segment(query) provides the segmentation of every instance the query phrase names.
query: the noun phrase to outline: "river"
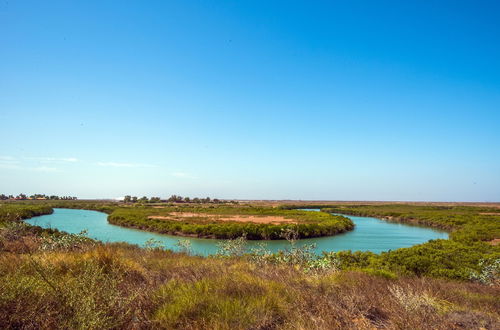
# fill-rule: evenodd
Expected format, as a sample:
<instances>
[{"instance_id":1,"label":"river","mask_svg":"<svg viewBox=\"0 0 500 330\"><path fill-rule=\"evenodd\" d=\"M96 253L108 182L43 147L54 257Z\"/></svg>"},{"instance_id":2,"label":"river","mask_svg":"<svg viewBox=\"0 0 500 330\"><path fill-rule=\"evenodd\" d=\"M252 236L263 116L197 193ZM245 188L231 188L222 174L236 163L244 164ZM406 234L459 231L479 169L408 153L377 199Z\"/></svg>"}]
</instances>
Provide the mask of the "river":
<instances>
[{"instance_id":1,"label":"river","mask_svg":"<svg viewBox=\"0 0 500 330\"><path fill-rule=\"evenodd\" d=\"M107 214L101 212L85 210L55 208L53 214L40 216L26 220L27 223L45 228L52 228L71 233L78 233L86 229L90 238L106 242L125 242L143 246L146 241L152 238L160 242L166 248L175 250L179 249L176 245L180 239L190 241L193 253L200 255L207 255L216 253L218 249L217 243L222 240L181 237L153 233L145 231L127 228L109 224L107 220ZM298 240L297 246L305 244L316 244L316 252L350 250L371 251L376 253L410 246L426 242L432 239L447 239L448 235L446 232L430 228L386 221L371 217L361 217L344 215L352 220L356 225L355 230L334 236ZM289 242L282 240L272 241L248 241L247 246L251 248L263 243L273 252L289 247ZM319 211L313 208L308 211Z\"/></svg>"}]
</instances>

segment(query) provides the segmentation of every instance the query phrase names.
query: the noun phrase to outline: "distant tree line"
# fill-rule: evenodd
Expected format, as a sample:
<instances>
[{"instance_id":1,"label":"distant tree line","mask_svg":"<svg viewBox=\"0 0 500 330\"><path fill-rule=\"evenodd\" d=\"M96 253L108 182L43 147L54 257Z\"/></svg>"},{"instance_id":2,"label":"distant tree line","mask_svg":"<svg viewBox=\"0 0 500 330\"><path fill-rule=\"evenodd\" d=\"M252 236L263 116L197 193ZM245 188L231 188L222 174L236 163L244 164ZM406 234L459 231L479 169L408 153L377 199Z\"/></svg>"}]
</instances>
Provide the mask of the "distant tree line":
<instances>
[{"instance_id":1,"label":"distant tree line","mask_svg":"<svg viewBox=\"0 0 500 330\"><path fill-rule=\"evenodd\" d=\"M10 195L0 194L0 200L77 200L77 197L71 196L63 196L39 194L35 194L28 196L22 193L16 196Z\"/></svg>"},{"instance_id":2,"label":"distant tree line","mask_svg":"<svg viewBox=\"0 0 500 330\"><path fill-rule=\"evenodd\" d=\"M123 200L124 203L156 203L160 202L179 203L209 203L218 204L224 202L216 198L212 199L210 197L202 198L194 197L196 198L185 197L174 195L171 196L167 199L162 199L159 197L153 197L149 198L145 196L139 198L136 196L126 195Z\"/></svg>"}]
</instances>

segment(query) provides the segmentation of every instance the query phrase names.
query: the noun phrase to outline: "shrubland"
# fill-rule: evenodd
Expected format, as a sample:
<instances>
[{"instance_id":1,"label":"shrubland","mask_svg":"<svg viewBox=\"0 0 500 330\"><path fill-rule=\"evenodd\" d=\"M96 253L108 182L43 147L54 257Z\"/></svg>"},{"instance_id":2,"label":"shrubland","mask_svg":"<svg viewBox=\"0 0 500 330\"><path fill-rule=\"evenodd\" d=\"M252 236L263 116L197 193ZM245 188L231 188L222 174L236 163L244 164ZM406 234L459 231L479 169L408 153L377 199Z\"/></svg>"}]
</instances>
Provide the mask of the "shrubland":
<instances>
[{"instance_id":1,"label":"shrubland","mask_svg":"<svg viewBox=\"0 0 500 330\"><path fill-rule=\"evenodd\" d=\"M384 274L359 270L342 271L334 267L305 267L304 258L270 262L264 258L253 259L248 256L227 256L197 257L156 248L144 249L125 244L106 244L84 240L78 234L64 239L75 244L54 245L49 249L42 249L44 237L53 235L47 232L33 234L29 230L21 234L29 247L14 247L9 237L0 254L0 328L67 329L117 329L121 328L164 329L369 329L377 328L408 329L499 328L499 287L473 283L467 283L412 276L388 276ZM11 228L3 228L1 236L6 237Z\"/></svg>"},{"instance_id":2,"label":"shrubland","mask_svg":"<svg viewBox=\"0 0 500 330\"><path fill-rule=\"evenodd\" d=\"M389 221L396 221L411 224L430 226L450 231L450 240L434 240L407 248L403 248L378 254L367 252L356 252L346 251L338 253L345 261L346 267L351 268L368 267L393 271L404 274L414 274L420 276L429 276L463 280L468 280L477 276L486 268L496 264L500 257L500 246L496 245L494 240L500 238L500 209L494 208L463 206L422 206L394 204L396 205L348 205L322 208L322 212L347 214L357 216L369 216L383 218Z\"/></svg>"},{"instance_id":3,"label":"shrubland","mask_svg":"<svg viewBox=\"0 0 500 330\"><path fill-rule=\"evenodd\" d=\"M145 230L168 234L225 239L233 239L245 235L247 239L257 240L262 239L282 239L282 231L292 229L298 233L298 238L306 238L335 235L353 229L354 225L350 219L325 213L296 210L285 210L267 207L242 206L238 207L230 206L207 207L187 206L166 206L162 208L142 207L123 207L117 208L108 216L108 221L113 224ZM293 223L263 223L228 221L223 221L216 219L226 216L235 216L282 217L293 220ZM194 215L187 218L175 219L172 213L188 212Z\"/></svg>"},{"instance_id":4,"label":"shrubland","mask_svg":"<svg viewBox=\"0 0 500 330\"><path fill-rule=\"evenodd\" d=\"M54 211L50 206L44 205L23 204L17 203L0 203L0 225L4 225L8 222L11 222L29 218L36 216L50 214Z\"/></svg>"},{"instance_id":5,"label":"shrubland","mask_svg":"<svg viewBox=\"0 0 500 330\"><path fill-rule=\"evenodd\" d=\"M116 329L121 328L164 329L371 329L376 328L399 329L495 329L500 328L499 248L475 237L466 240L452 234L450 240L437 240L412 247L378 254L346 251L315 256L311 246L296 247L297 232L290 229L285 236L290 242L289 248L274 254L262 247L248 251L244 250L245 238L222 241L218 255L207 257L191 256L188 245L181 243L185 253L166 251L152 242L146 249L126 244L106 244L87 239L84 233L73 235L23 224L19 219L51 212L50 206L11 204L9 211L0 204L0 328L35 328ZM467 222L451 230L461 231ZM113 213L114 205L102 206Z\"/></svg>"}]
</instances>

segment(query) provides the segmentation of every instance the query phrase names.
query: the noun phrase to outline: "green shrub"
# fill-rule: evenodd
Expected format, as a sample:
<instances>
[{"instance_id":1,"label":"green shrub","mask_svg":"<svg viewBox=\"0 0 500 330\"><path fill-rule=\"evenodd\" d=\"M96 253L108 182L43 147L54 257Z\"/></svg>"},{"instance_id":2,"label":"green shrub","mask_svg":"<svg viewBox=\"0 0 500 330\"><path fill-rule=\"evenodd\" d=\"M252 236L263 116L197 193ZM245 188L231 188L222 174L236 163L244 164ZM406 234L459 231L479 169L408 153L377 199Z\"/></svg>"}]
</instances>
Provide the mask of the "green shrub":
<instances>
[{"instance_id":1,"label":"green shrub","mask_svg":"<svg viewBox=\"0 0 500 330\"><path fill-rule=\"evenodd\" d=\"M368 268L364 268L361 270L365 273L376 276L388 279L396 279L398 275L393 272L386 270L382 269Z\"/></svg>"}]
</instances>

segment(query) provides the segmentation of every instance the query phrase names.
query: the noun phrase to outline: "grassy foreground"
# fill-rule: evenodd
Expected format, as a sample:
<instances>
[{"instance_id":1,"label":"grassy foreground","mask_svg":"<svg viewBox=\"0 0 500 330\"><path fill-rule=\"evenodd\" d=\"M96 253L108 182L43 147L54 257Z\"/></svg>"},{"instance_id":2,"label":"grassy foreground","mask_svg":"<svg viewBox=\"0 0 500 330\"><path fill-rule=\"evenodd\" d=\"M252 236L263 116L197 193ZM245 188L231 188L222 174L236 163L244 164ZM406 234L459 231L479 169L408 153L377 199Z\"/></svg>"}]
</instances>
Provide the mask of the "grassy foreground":
<instances>
[{"instance_id":1,"label":"grassy foreground","mask_svg":"<svg viewBox=\"0 0 500 330\"><path fill-rule=\"evenodd\" d=\"M155 249L144 249L124 244L99 244L75 235L68 236L36 231L34 227L11 226L3 229L0 259L0 328L52 329L56 328L85 329L116 329L120 328L163 329L343 329L349 328L364 329L382 328L397 329L440 329L477 328L494 329L500 326L500 292L499 287L427 278L379 276L360 271L342 271L330 268L305 273L301 265L261 263L245 257L217 257L205 258Z\"/></svg>"},{"instance_id":2,"label":"grassy foreground","mask_svg":"<svg viewBox=\"0 0 500 330\"><path fill-rule=\"evenodd\" d=\"M220 255L206 258L154 248L142 249L128 244L105 244L93 241L82 235L72 235L22 224L19 219L50 213L52 207L61 204L0 204L0 328L47 329L59 328L84 329L158 328L173 329L371 329L375 328L404 329L500 329L500 247L491 244L500 225L493 210L446 209L427 211L412 207L407 208L417 220L426 214L428 221L454 223L450 240L437 240L411 247L378 254L346 251L316 256L306 249L293 247L275 255L264 251L242 254L243 240L229 240ZM97 209L111 213L119 206L105 203L88 204L76 203L73 207ZM385 205L383 212L396 212ZM481 226L488 229L481 236Z\"/></svg>"}]
</instances>

